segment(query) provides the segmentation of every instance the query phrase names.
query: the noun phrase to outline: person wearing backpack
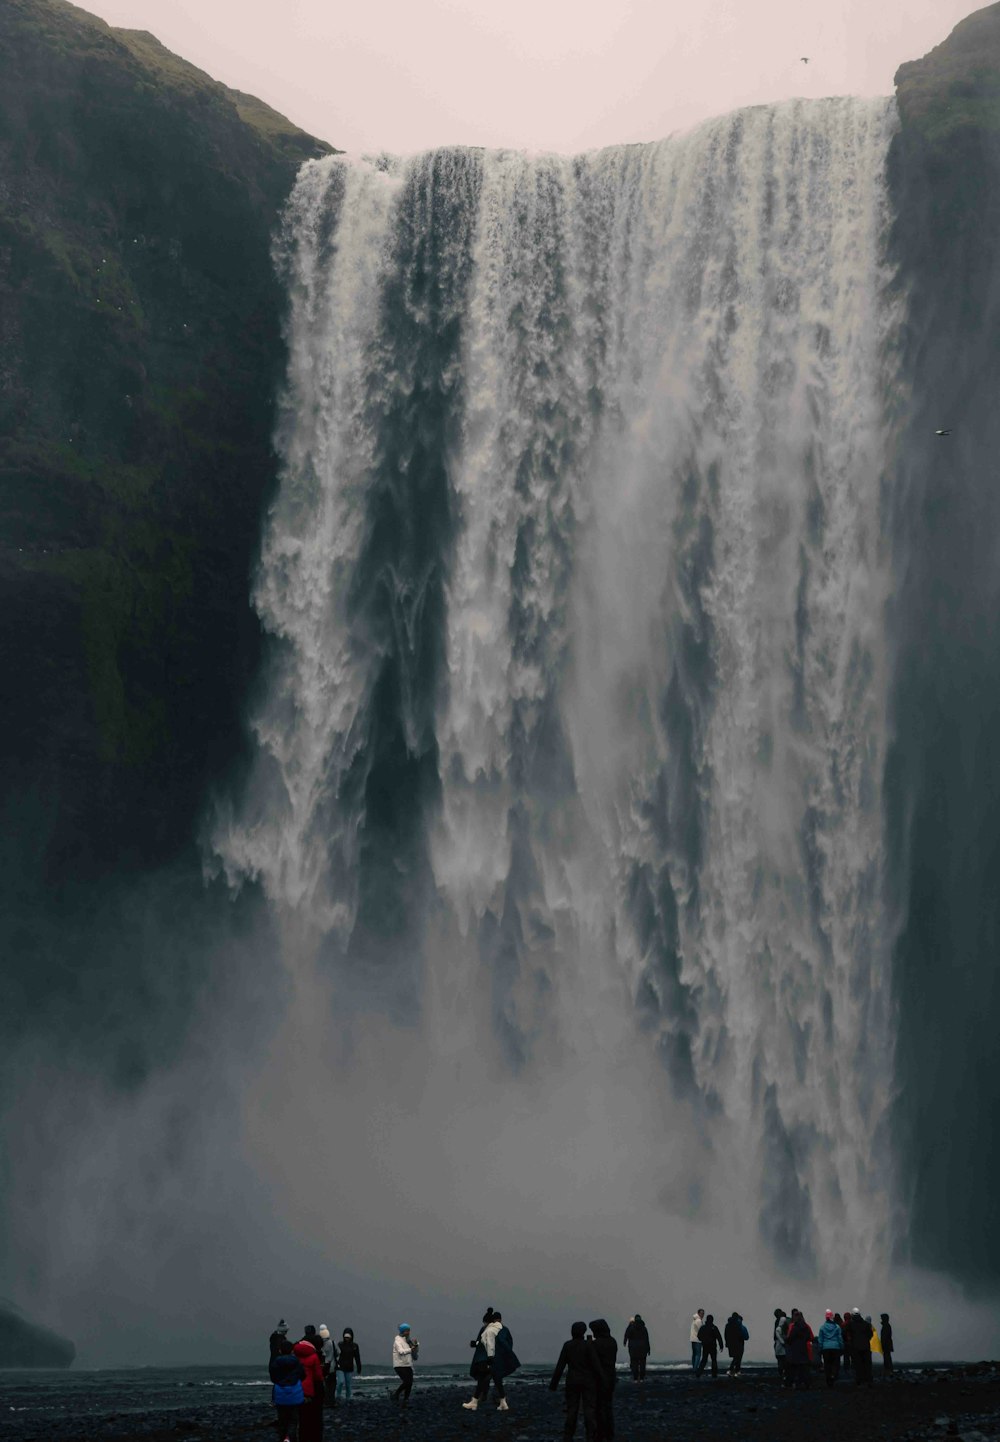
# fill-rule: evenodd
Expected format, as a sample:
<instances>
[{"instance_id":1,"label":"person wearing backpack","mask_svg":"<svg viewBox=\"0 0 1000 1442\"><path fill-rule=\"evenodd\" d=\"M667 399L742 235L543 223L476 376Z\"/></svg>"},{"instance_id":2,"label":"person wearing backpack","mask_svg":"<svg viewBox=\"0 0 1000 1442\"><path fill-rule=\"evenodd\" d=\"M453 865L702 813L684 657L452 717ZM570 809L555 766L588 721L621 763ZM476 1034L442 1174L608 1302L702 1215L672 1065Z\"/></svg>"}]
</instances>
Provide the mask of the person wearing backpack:
<instances>
[{"instance_id":1,"label":"person wearing backpack","mask_svg":"<svg viewBox=\"0 0 1000 1442\"><path fill-rule=\"evenodd\" d=\"M712 1378L718 1378L718 1351L724 1344L723 1338L715 1323L713 1314L708 1314L703 1325L699 1330L699 1338L702 1348L702 1355L695 1375L700 1377L710 1362Z\"/></svg>"},{"instance_id":2,"label":"person wearing backpack","mask_svg":"<svg viewBox=\"0 0 1000 1442\"><path fill-rule=\"evenodd\" d=\"M269 1362L269 1375L272 1382L272 1403L276 1408L279 1433L284 1442L298 1442L300 1410L305 1400L303 1386L305 1370L287 1337L280 1341Z\"/></svg>"}]
</instances>

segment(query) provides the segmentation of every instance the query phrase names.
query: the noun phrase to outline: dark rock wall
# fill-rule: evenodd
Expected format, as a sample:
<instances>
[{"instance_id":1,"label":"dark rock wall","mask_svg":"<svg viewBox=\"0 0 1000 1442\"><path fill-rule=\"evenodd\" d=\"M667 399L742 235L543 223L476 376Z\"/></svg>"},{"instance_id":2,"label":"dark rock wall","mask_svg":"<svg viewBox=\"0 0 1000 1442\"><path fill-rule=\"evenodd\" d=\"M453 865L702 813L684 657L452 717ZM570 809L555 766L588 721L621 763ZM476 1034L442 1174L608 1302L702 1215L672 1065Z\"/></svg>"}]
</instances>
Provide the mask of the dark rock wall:
<instances>
[{"instance_id":1,"label":"dark rock wall","mask_svg":"<svg viewBox=\"0 0 1000 1442\"><path fill-rule=\"evenodd\" d=\"M2 794L17 807L42 875L50 882L163 861L189 841L208 778L218 776L239 744L238 713L256 650L247 584L272 467L273 396L282 361L279 292L270 259L270 234L302 155L326 149L258 105L253 125L241 118L239 98L141 35L117 32L59 0L6 0L0 14L0 646Z\"/></svg>"},{"instance_id":2,"label":"dark rock wall","mask_svg":"<svg viewBox=\"0 0 1000 1442\"><path fill-rule=\"evenodd\" d=\"M75 1358L76 1348L72 1342L42 1327L28 1322L19 1313L0 1301L0 1367L7 1368L37 1367L58 1368L69 1367Z\"/></svg>"},{"instance_id":3,"label":"dark rock wall","mask_svg":"<svg viewBox=\"0 0 1000 1442\"><path fill-rule=\"evenodd\" d=\"M276 383L284 365L281 292L271 262L271 235L302 158L329 150L256 100L225 89L142 33L117 31L61 0L4 0L0 8L0 942L0 1041L31 1040L42 1054L82 1055L113 1086L132 1088L171 1057L228 935L249 923L202 883L196 836L208 788L240 755L246 688L256 668L259 632L248 596L262 513L275 470L271 446ZM0 1053L0 1091L17 1056L7 1044Z\"/></svg>"},{"instance_id":4,"label":"dark rock wall","mask_svg":"<svg viewBox=\"0 0 1000 1442\"><path fill-rule=\"evenodd\" d=\"M996 1061L996 1029L1000 996L1000 352L1000 4L974 14L925 59L902 66L896 80L902 126L891 155L896 257L909 305L902 360L909 391L902 424L900 502L894 519L898 584L892 619L899 646L889 786L894 885L904 919L895 962L899 1009L897 1134L911 1227L909 1247L914 1259L993 1289L1000 1274L1000 1236L991 1221L1000 1162L996 1117L1000 1111L1000 1069ZM951 437L935 438L937 427L953 428Z\"/></svg>"}]
</instances>

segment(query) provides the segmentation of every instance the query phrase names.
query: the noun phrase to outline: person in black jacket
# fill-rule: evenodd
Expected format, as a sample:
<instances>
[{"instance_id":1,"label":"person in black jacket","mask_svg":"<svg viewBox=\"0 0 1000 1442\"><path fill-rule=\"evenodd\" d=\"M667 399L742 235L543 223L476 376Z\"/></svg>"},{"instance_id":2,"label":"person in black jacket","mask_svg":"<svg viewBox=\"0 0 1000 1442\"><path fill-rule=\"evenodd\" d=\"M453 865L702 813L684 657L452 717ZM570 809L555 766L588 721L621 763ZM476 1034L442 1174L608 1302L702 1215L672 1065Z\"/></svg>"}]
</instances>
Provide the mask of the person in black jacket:
<instances>
[{"instance_id":1,"label":"person in black jacket","mask_svg":"<svg viewBox=\"0 0 1000 1442\"><path fill-rule=\"evenodd\" d=\"M889 1314L883 1313L880 1317L881 1323L880 1336L883 1358L883 1377L893 1375L893 1370L892 1354L894 1350L894 1345L892 1329L890 1321Z\"/></svg>"},{"instance_id":2,"label":"person in black jacket","mask_svg":"<svg viewBox=\"0 0 1000 1442\"><path fill-rule=\"evenodd\" d=\"M840 1323L844 1347L842 1362L842 1369L846 1373L852 1370L853 1362L852 1317L851 1309L847 1308Z\"/></svg>"},{"instance_id":3,"label":"person in black jacket","mask_svg":"<svg viewBox=\"0 0 1000 1442\"><path fill-rule=\"evenodd\" d=\"M596 1424L595 1431L595 1442L613 1442L615 1434L613 1410L614 1390L617 1384L617 1361L618 1345L611 1333L609 1325L603 1318L590 1322L590 1329L593 1339L591 1343L600 1364L602 1379L598 1389L595 1407Z\"/></svg>"},{"instance_id":4,"label":"person in black jacket","mask_svg":"<svg viewBox=\"0 0 1000 1442\"><path fill-rule=\"evenodd\" d=\"M645 1381L646 1361L651 1349L648 1331L640 1314L636 1313L628 1325L624 1334L623 1343L628 1350L633 1382Z\"/></svg>"},{"instance_id":5,"label":"person in black jacket","mask_svg":"<svg viewBox=\"0 0 1000 1442\"><path fill-rule=\"evenodd\" d=\"M341 1341L337 1347L336 1360L336 1382L335 1399L339 1397L341 1390L344 1390L346 1402L350 1402L352 1395L353 1376L356 1370L358 1377L362 1372L360 1350L355 1340L353 1330L347 1327L343 1332Z\"/></svg>"},{"instance_id":6,"label":"person in black jacket","mask_svg":"<svg viewBox=\"0 0 1000 1442\"><path fill-rule=\"evenodd\" d=\"M696 1375L700 1377L705 1370L709 1360L711 1363L711 1373L713 1377L718 1377L718 1349L723 1346L723 1338L714 1322L714 1314L708 1314L703 1325L699 1330L698 1339L702 1346L702 1353Z\"/></svg>"},{"instance_id":7,"label":"person in black jacket","mask_svg":"<svg viewBox=\"0 0 1000 1442\"><path fill-rule=\"evenodd\" d=\"M798 1390L808 1390L810 1378L812 1345L814 1340L812 1330L799 1309L792 1307L789 1326L785 1335L786 1362L794 1388Z\"/></svg>"},{"instance_id":8,"label":"person in black jacket","mask_svg":"<svg viewBox=\"0 0 1000 1442\"><path fill-rule=\"evenodd\" d=\"M288 1325L282 1317L269 1338L270 1357L272 1358L283 1353L287 1341Z\"/></svg>"},{"instance_id":9,"label":"person in black jacket","mask_svg":"<svg viewBox=\"0 0 1000 1442\"><path fill-rule=\"evenodd\" d=\"M872 1386L871 1338L873 1330L871 1325L861 1314L859 1308L853 1308L850 1317L850 1330L853 1368L856 1386Z\"/></svg>"},{"instance_id":10,"label":"person in black jacket","mask_svg":"<svg viewBox=\"0 0 1000 1442\"><path fill-rule=\"evenodd\" d=\"M566 1370L564 1442L572 1442L581 1405L583 1410L586 1442L595 1442L596 1416L595 1407L598 1391L603 1379L599 1358L593 1344L585 1341L587 1328L585 1322L573 1322L571 1329L571 1339L564 1344L549 1385L551 1391L556 1391L564 1370Z\"/></svg>"},{"instance_id":11,"label":"person in black jacket","mask_svg":"<svg viewBox=\"0 0 1000 1442\"><path fill-rule=\"evenodd\" d=\"M736 1376L740 1375L745 1346L744 1327L741 1315L735 1311L728 1320L724 1330L724 1340L731 1359L728 1371L729 1375Z\"/></svg>"}]
</instances>

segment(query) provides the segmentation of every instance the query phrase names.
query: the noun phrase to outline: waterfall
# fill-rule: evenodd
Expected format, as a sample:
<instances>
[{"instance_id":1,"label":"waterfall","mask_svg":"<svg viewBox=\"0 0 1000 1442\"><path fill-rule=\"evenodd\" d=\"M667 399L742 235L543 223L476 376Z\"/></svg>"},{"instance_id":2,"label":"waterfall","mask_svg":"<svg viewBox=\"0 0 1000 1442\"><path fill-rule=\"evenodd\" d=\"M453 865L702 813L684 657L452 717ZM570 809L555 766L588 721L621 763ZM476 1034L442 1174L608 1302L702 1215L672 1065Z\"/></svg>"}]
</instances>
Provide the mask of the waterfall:
<instances>
[{"instance_id":1,"label":"waterfall","mask_svg":"<svg viewBox=\"0 0 1000 1442\"><path fill-rule=\"evenodd\" d=\"M426 1074L462 1054L483 1058L501 1087L536 1086L594 1064L611 1087L623 1056L643 1080L647 1146L670 1148L650 1205L689 1220L734 1195L748 1239L787 1273L825 1275L847 1248L862 1269L881 1263L893 1180L884 1120L892 1095L891 910L884 895L883 780L889 677L884 611L891 580L885 526L898 302L888 267L885 161L896 118L891 101L833 100L752 108L666 141L568 158L453 150L410 159L307 161L287 210L277 258L289 292L289 364L278 443L282 481L266 525L254 602L273 643L252 721L258 753L242 796L216 827L214 845L233 884L256 879L285 923L288 965L328 978L331 1021L383 1012L416 1035ZM586 1145L616 1124L591 1095ZM633 1187L641 1169L608 1144Z\"/></svg>"}]
</instances>

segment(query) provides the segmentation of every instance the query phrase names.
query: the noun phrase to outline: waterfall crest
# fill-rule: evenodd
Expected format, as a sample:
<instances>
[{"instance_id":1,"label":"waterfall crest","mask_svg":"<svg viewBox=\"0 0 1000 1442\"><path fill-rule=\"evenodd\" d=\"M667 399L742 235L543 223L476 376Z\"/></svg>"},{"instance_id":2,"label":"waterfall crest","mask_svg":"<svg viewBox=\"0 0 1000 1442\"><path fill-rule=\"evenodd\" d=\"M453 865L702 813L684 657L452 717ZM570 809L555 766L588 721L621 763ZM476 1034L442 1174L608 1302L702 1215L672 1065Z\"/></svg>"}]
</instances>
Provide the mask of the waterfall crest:
<instances>
[{"instance_id":1,"label":"waterfall crest","mask_svg":"<svg viewBox=\"0 0 1000 1442\"><path fill-rule=\"evenodd\" d=\"M716 120L683 137L571 158L450 150L403 161L330 158L305 164L286 215L278 258L289 287L289 368L279 435L282 483L267 523L254 601L274 644L253 722L258 755L244 794L213 840L231 881L256 878L287 923L289 965L328 963L334 1016L363 967L365 1007L394 1006L403 983L430 1066L462 1046L494 1056L499 1076L543 1079L559 1059L641 1052L662 1095L663 1130L674 1149L656 1204L690 1218L720 1185L741 1198L762 1249L789 1272L820 1272L847 1247L875 1267L886 1232L891 1160L881 1131L892 1091L891 918L885 897L882 779L887 733L887 547L883 525L898 302L887 270L885 160L896 117L890 101L836 100L762 107Z\"/></svg>"}]
</instances>

